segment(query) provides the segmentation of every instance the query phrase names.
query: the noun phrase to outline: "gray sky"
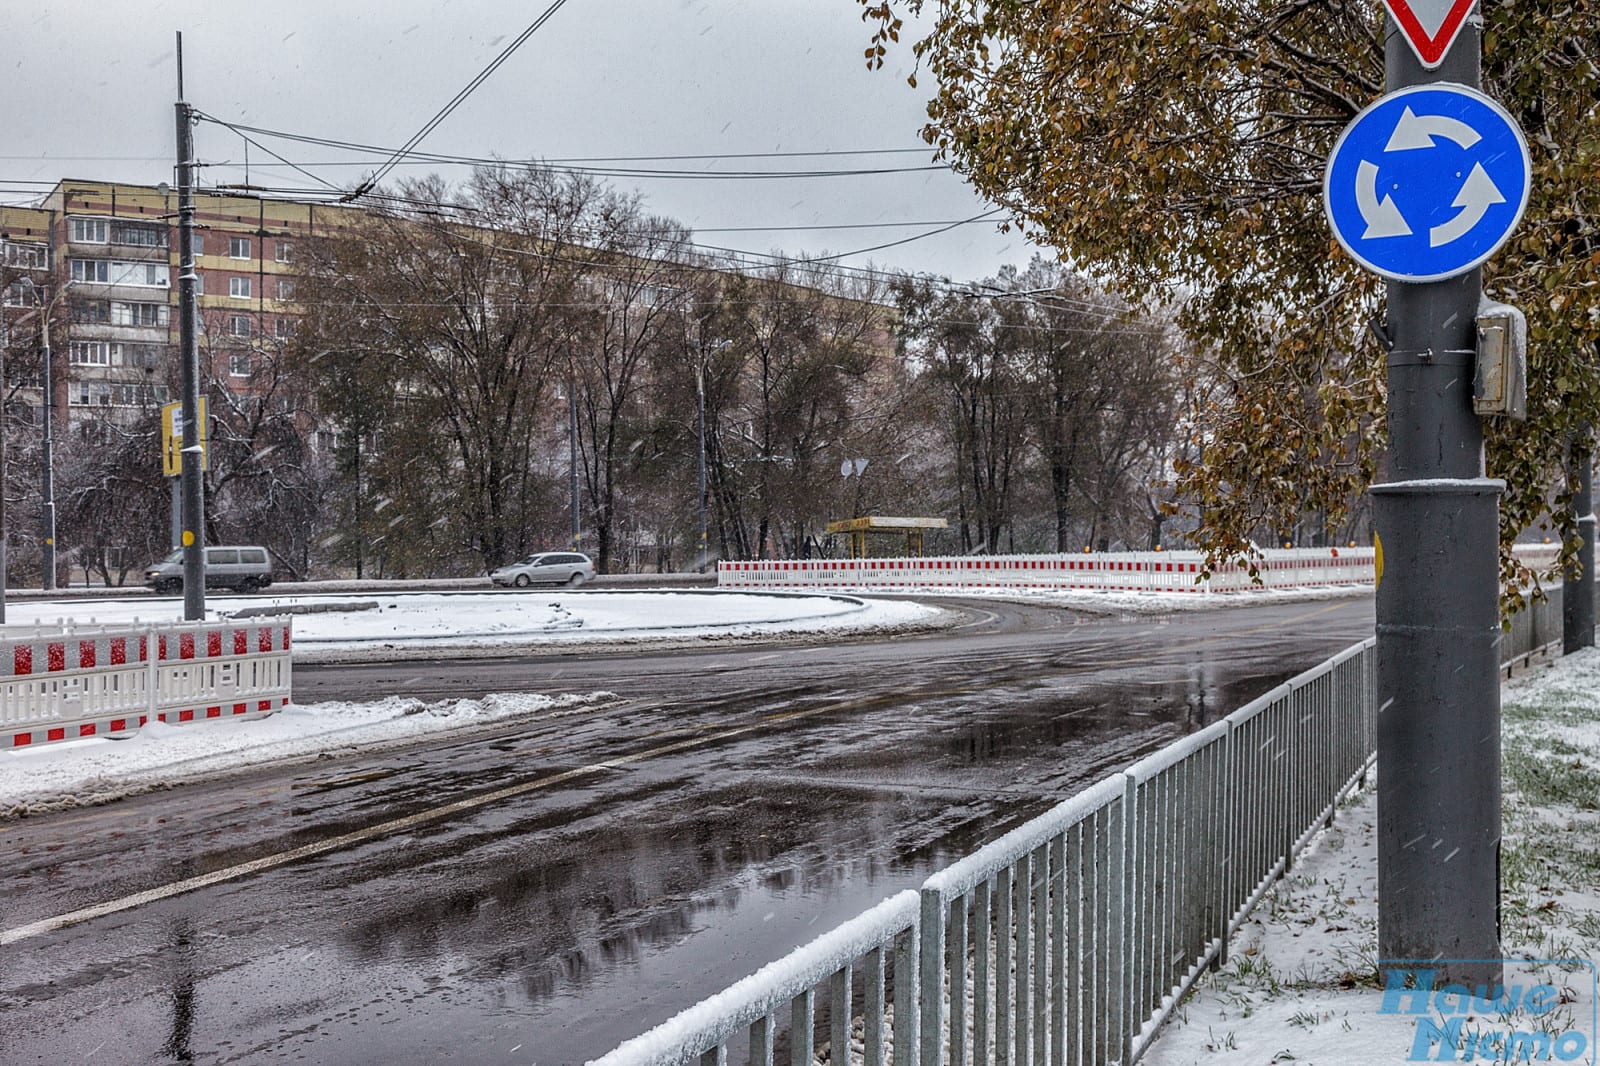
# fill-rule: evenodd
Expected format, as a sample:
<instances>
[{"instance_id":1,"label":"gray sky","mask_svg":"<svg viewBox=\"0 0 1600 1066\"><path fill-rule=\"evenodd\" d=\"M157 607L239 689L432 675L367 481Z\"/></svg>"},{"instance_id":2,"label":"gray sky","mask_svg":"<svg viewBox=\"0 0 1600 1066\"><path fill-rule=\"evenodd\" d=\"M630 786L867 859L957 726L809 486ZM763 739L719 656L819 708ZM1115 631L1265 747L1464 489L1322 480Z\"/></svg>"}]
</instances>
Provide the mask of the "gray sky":
<instances>
[{"instance_id":1,"label":"gray sky","mask_svg":"<svg viewBox=\"0 0 1600 1066\"><path fill-rule=\"evenodd\" d=\"M170 180L175 96L174 30L184 31L187 99L198 109L232 122L387 147L400 146L544 10L548 0L385 0L380 4L342 0L0 0L0 67L7 89L0 134L0 201L18 202L29 188L15 183L72 177L154 182ZM547 159L922 148L917 154L641 162L612 165L698 171L910 168L932 161L918 136L930 85L909 88L910 49L892 51L884 71L868 72L861 57L870 33L854 0L570 0L419 147L445 154ZM650 209L693 226L701 243L762 252L839 252L899 240L937 227L707 233L724 228L954 221L988 209L955 175L941 171L825 178L746 180L619 178L613 184L642 192ZM977 279L1032 254L1026 241L985 222L847 260ZM215 125L201 124L196 143L201 160L240 164L246 156L241 138ZM320 147L264 139L264 144L298 164L377 159ZM251 182L271 186L312 186L306 179L250 148ZM357 179L361 166L307 166L339 186ZM244 180L242 169L234 165L206 169L205 184Z\"/></svg>"}]
</instances>

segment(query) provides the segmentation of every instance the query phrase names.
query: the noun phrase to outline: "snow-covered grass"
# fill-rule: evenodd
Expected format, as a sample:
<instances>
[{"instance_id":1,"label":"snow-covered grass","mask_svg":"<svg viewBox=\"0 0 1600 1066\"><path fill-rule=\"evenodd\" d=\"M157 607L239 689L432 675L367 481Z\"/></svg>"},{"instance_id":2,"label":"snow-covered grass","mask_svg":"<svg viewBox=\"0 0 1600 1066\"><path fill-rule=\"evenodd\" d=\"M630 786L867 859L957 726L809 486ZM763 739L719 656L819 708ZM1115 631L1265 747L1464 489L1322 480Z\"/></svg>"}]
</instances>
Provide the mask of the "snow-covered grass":
<instances>
[{"instance_id":1,"label":"snow-covered grass","mask_svg":"<svg viewBox=\"0 0 1600 1066\"><path fill-rule=\"evenodd\" d=\"M609 692L564 695L492 694L480 699L447 700L429 704L416 699L395 697L367 703L332 702L292 706L261 720L201 722L177 726L152 721L126 741L93 738L0 752L0 817L94 804L269 763L294 763L332 755L404 745L434 735L510 722L590 714L616 698Z\"/></svg>"},{"instance_id":2,"label":"snow-covered grass","mask_svg":"<svg viewBox=\"0 0 1600 1066\"><path fill-rule=\"evenodd\" d=\"M586 644L775 638L919 628L941 625L951 616L938 608L895 600L861 599L844 595L690 591L569 592L544 590L510 592L446 593L364 593L293 596L220 596L207 599L208 616L215 619L280 611L294 614L296 659L349 658L353 654L526 647L576 648ZM182 616L181 600L125 599L18 602L7 607L11 627L64 620L106 623L172 620Z\"/></svg>"},{"instance_id":3,"label":"snow-covered grass","mask_svg":"<svg viewBox=\"0 0 1600 1066\"><path fill-rule=\"evenodd\" d=\"M1385 1066L1408 1061L1418 1032L1416 1015L1378 1013L1383 1000L1377 964L1376 802L1371 790L1351 798L1290 874L1269 893L1230 946L1230 962L1204 979L1141 1061L1152 1066L1292 1062L1325 1066ZM1478 1015L1465 1022L1464 1033L1578 1031L1593 1041L1596 1010L1594 964L1600 963L1600 651L1590 649L1506 684L1503 694L1504 789L1502 862L1503 950L1508 959L1588 959L1589 967L1507 964L1506 982L1552 985L1562 1000L1552 1011ZM1595 1064L1597 1051L1591 1043L1574 1061ZM1435 1049L1429 1061L1456 1061Z\"/></svg>"}]
</instances>

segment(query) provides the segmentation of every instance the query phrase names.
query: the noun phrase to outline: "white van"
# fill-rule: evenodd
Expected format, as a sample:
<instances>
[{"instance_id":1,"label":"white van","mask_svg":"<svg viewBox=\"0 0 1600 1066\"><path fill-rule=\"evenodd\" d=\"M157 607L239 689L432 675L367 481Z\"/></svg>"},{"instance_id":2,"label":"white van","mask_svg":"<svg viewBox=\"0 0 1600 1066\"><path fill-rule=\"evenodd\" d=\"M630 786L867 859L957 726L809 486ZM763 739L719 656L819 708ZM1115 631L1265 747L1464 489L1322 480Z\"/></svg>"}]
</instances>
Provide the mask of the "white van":
<instances>
[{"instance_id":1,"label":"white van","mask_svg":"<svg viewBox=\"0 0 1600 1066\"><path fill-rule=\"evenodd\" d=\"M272 582L272 570L269 552L262 546L219 546L205 548L205 583L208 588L216 587L231 588L239 592L247 592L269 586ZM145 583L157 592L171 592L183 587L183 550L179 549L147 569Z\"/></svg>"}]
</instances>

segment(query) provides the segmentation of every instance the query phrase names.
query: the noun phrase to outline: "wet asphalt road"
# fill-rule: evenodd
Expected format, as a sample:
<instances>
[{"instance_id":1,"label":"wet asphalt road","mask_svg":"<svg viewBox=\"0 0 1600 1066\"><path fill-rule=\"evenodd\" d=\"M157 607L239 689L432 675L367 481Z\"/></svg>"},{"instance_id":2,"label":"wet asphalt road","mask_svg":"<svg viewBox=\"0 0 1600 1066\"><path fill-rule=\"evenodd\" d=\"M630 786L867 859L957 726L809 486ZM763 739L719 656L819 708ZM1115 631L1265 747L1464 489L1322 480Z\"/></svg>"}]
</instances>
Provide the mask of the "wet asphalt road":
<instances>
[{"instance_id":1,"label":"wet asphalt road","mask_svg":"<svg viewBox=\"0 0 1600 1066\"><path fill-rule=\"evenodd\" d=\"M1132 619L1091 618L1047 608L966 602L959 627L939 634L818 646L716 647L666 653L296 667L296 702L402 693L433 699L505 691L614 691L613 704L405 749L272 769L64 814L0 822L0 931L348 833L360 837L337 849L0 946L0 1063L580 1063L740 977L1175 736L1201 725L1373 631L1372 600L1366 598ZM459 810L395 827L388 823L461 801ZM516 795L484 803L473 798L511 787Z\"/></svg>"}]
</instances>

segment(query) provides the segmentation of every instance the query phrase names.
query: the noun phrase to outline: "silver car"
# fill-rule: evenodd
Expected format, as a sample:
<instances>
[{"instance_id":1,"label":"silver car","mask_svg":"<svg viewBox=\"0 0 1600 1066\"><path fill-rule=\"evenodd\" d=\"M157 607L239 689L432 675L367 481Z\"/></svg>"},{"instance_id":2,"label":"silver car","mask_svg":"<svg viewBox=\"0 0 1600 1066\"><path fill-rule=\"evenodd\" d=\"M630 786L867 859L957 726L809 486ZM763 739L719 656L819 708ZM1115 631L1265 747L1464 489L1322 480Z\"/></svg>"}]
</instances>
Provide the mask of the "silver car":
<instances>
[{"instance_id":1,"label":"silver car","mask_svg":"<svg viewBox=\"0 0 1600 1066\"><path fill-rule=\"evenodd\" d=\"M526 587L533 584L563 584L576 587L594 579L595 569L589 557L581 553L571 552L550 552L532 556L525 560L498 568L488 575L496 586Z\"/></svg>"},{"instance_id":2,"label":"silver car","mask_svg":"<svg viewBox=\"0 0 1600 1066\"><path fill-rule=\"evenodd\" d=\"M206 587L228 587L242 593L272 585L273 574L270 557L266 549L260 546L209 546L204 549L204 574ZM175 591L183 585L183 550L179 549L164 559L150 565L146 571L145 583L160 594Z\"/></svg>"}]
</instances>

